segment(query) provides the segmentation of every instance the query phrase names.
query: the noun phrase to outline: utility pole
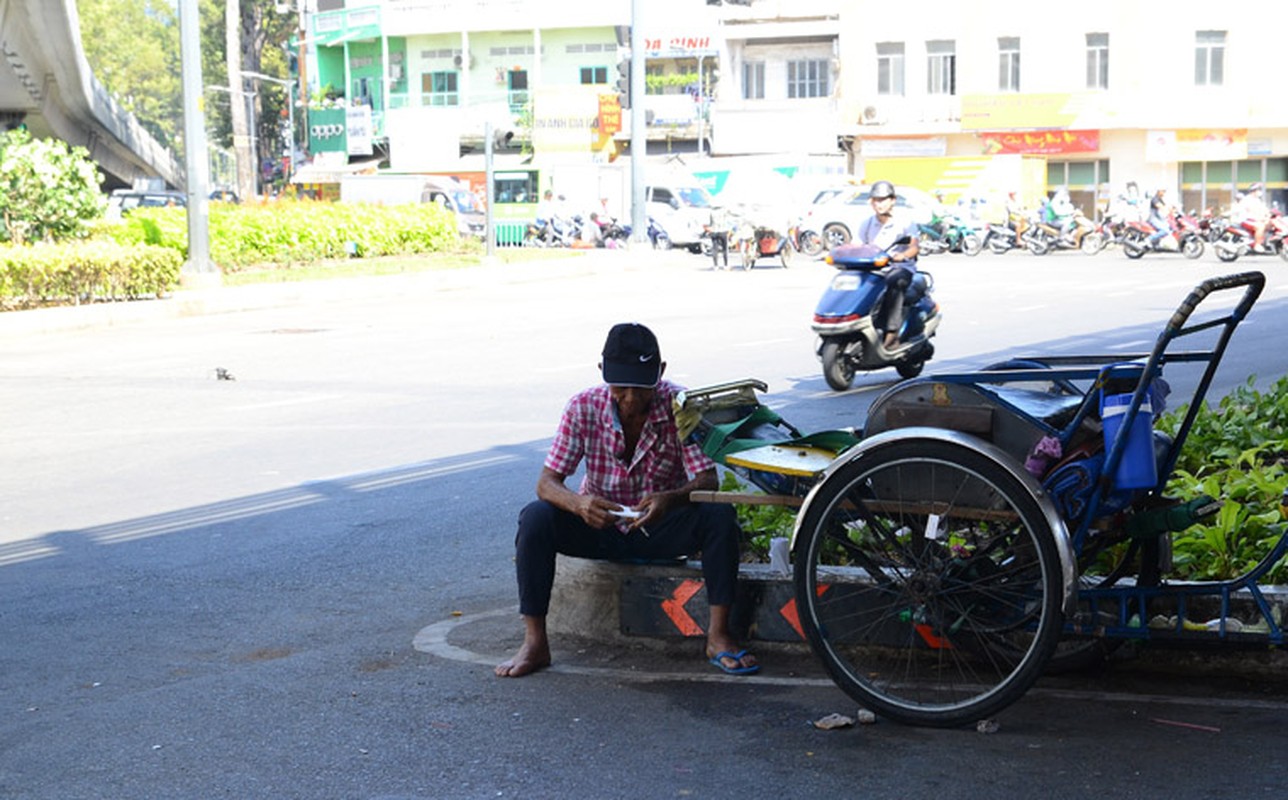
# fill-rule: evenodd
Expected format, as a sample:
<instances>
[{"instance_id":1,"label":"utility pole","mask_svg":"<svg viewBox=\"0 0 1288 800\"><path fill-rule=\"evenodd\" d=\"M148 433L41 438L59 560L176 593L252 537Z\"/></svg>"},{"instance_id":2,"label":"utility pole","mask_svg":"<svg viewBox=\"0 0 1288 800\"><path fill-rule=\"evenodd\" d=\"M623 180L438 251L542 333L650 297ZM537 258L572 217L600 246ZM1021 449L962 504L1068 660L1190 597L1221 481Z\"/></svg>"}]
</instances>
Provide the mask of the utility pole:
<instances>
[{"instance_id":1,"label":"utility pole","mask_svg":"<svg viewBox=\"0 0 1288 800\"><path fill-rule=\"evenodd\" d=\"M256 194L255 174L258 167L251 151L251 141L247 109L242 102L231 102L230 107L230 116L237 167L237 193L244 202L250 199ZM227 0L225 19L226 27L226 52L227 70L230 88L240 92L244 91L244 80L240 74L243 68L241 37L241 0Z\"/></svg>"},{"instance_id":2,"label":"utility pole","mask_svg":"<svg viewBox=\"0 0 1288 800\"><path fill-rule=\"evenodd\" d=\"M272 83L283 87L286 91L290 134L288 138L288 148L289 156L285 178L288 188L295 169L295 141L296 137L295 120L295 81L286 80L256 72L244 70L239 74L243 77Z\"/></svg>"},{"instance_id":3,"label":"utility pole","mask_svg":"<svg viewBox=\"0 0 1288 800\"><path fill-rule=\"evenodd\" d=\"M195 283L218 283L219 274L210 260L208 217L208 160L200 54L200 27L197 0L180 0L179 11L183 99L188 238L188 259L183 268L184 278Z\"/></svg>"},{"instance_id":4,"label":"utility pole","mask_svg":"<svg viewBox=\"0 0 1288 800\"><path fill-rule=\"evenodd\" d=\"M631 123L630 146L631 170L631 241L637 243L648 241L644 194L645 186L644 168L647 154L646 116L644 110L646 58L641 20L642 0L631 0L630 46L631 50L630 91L631 100L630 115Z\"/></svg>"}]
</instances>

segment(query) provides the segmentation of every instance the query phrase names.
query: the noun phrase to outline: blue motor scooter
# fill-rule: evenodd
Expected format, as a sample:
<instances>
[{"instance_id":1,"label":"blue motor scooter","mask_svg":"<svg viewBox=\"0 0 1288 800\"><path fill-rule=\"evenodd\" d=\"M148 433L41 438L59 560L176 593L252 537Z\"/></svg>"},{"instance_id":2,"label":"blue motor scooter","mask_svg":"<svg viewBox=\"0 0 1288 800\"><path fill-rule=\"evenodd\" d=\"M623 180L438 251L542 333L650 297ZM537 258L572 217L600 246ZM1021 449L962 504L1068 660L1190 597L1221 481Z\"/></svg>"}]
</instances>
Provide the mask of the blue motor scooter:
<instances>
[{"instance_id":1,"label":"blue motor scooter","mask_svg":"<svg viewBox=\"0 0 1288 800\"><path fill-rule=\"evenodd\" d=\"M934 279L926 272L916 271L904 296L903 320L898 329L898 343L890 349L885 348L883 333L874 322L884 304L885 280L889 269L897 266L886 251L869 245L850 244L833 248L826 260L839 270L819 301L814 314L812 328L819 336L817 355L822 360L824 377L832 390L843 391L851 386L855 373L894 366L902 378L916 378L935 351L931 342L941 318L939 307L930 294Z\"/></svg>"}]
</instances>

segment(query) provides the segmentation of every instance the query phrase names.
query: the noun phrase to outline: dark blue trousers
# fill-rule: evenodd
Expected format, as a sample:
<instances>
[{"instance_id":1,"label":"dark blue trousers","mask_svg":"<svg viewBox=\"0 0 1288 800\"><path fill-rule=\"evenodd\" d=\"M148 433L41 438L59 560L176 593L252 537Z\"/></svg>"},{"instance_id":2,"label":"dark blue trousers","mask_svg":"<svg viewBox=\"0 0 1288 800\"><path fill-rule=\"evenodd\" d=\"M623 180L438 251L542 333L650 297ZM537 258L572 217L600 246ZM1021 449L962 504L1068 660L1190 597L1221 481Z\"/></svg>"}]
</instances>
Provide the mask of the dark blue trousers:
<instances>
[{"instance_id":1,"label":"dark blue trousers","mask_svg":"<svg viewBox=\"0 0 1288 800\"><path fill-rule=\"evenodd\" d=\"M516 538L516 563L521 615L542 617L547 615L554 580L556 555L608 560L667 559L700 554L709 605L732 605L735 595L739 560L740 532L733 507L725 504L696 503L675 508L658 523L648 525L648 536L638 529L624 534L616 527L593 529L579 517L538 499L521 510Z\"/></svg>"}]
</instances>

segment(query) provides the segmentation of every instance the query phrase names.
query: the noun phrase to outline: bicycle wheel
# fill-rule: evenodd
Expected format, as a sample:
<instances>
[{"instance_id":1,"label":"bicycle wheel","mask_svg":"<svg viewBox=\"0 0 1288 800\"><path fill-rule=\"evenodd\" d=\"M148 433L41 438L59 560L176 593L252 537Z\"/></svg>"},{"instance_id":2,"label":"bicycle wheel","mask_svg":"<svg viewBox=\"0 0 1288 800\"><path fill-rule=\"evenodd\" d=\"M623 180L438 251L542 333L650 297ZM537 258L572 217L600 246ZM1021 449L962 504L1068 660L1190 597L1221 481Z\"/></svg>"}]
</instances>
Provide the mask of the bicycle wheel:
<instances>
[{"instance_id":1,"label":"bicycle wheel","mask_svg":"<svg viewBox=\"0 0 1288 800\"><path fill-rule=\"evenodd\" d=\"M1052 528L1029 489L991 453L963 442L896 435L828 475L809 502L799 523L794 593L807 639L837 685L862 705L899 723L944 727L961 725L990 717L1019 699L1040 675L1061 635L1062 570Z\"/></svg>"}]
</instances>

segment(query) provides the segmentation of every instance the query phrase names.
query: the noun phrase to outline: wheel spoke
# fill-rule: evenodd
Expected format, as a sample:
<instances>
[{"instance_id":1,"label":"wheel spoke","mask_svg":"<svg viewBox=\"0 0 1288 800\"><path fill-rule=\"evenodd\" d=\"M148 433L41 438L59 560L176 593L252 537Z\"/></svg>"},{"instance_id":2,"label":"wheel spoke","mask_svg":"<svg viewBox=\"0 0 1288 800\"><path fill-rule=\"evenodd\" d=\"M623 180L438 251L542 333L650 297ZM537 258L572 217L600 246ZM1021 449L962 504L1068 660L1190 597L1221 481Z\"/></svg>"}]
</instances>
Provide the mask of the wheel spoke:
<instances>
[{"instance_id":1,"label":"wheel spoke","mask_svg":"<svg viewBox=\"0 0 1288 800\"><path fill-rule=\"evenodd\" d=\"M839 685L862 703L898 720L926 724L958 724L1012 703L1035 678L1059 635L1057 558L1046 521L1018 481L995 462L967 450L932 441L904 457L861 458L828 477L804 518L801 532L809 537L797 566L797 596L810 639Z\"/></svg>"}]
</instances>

